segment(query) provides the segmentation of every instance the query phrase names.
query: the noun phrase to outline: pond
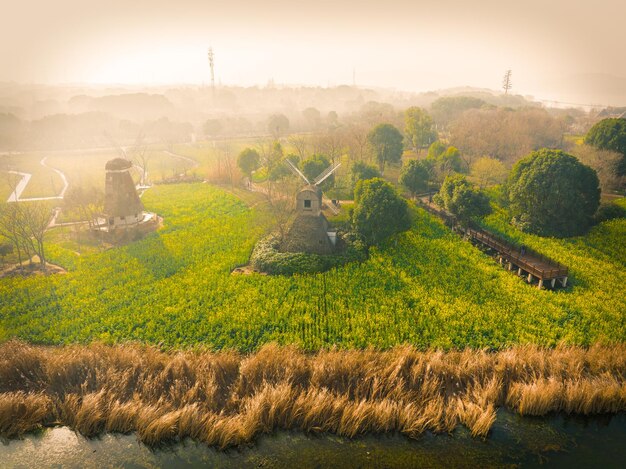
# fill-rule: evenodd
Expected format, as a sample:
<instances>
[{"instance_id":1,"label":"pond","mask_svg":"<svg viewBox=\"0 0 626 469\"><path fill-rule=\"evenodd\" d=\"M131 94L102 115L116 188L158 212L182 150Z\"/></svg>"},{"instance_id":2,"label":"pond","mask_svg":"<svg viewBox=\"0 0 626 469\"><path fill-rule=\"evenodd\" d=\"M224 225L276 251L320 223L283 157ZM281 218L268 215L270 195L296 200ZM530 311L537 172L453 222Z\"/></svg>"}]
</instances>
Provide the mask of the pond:
<instances>
[{"instance_id":1,"label":"pond","mask_svg":"<svg viewBox=\"0 0 626 469\"><path fill-rule=\"evenodd\" d=\"M435 435L427 433L415 441L399 435L368 435L353 439L349 439L328 435L307 435L297 432L282 432L261 436L253 445L222 451L189 441L153 450L139 443L134 435L107 434L95 439L87 439L64 427L58 427L0 444L0 465L4 468L58 467L71 468L151 468L155 467L274 468L291 468L360 467L364 468L465 467L533 467L537 466L570 468L577 467L626 467L626 414L584 418L558 415L546 418L527 418L501 410L488 438L484 440L471 437L468 431L460 427L451 435Z\"/></svg>"}]
</instances>

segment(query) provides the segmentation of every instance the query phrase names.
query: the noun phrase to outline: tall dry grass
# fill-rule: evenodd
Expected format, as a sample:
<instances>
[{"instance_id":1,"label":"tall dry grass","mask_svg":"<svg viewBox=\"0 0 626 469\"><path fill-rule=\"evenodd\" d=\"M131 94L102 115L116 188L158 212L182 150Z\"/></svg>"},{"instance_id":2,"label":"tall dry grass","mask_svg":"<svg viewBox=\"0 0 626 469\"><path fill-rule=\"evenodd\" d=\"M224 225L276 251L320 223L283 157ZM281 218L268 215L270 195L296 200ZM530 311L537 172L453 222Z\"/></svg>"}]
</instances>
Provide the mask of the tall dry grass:
<instances>
[{"instance_id":1,"label":"tall dry grass","mask_svg":"<svg viewBox=\"0 0 626 469\"><path fill-rule=\"evenodd\" d=\"M398 432L414 438L426 431L449 432L461 423L479 438L487 435L495 420L497 407L505 406L524 415L544 415L551 412L584 414L613 413L626 410L626 345L545 349L533 346L520 346L494 353L478 350L450 351L419 351L406 345L387 351L326 350L308 355L293 347L265 346L256 353L246 356L231 352L186 351L166 352L142 345L43 347L12 341L0 345L0 436L11 438L44 426L66 425L89 437L105 432L136 432L141 441L152 446L189 437L222 448L240 444L277 429L298 429L307 432L328 432L349 437L368 432Z\"/></svg>"}]
</instances>

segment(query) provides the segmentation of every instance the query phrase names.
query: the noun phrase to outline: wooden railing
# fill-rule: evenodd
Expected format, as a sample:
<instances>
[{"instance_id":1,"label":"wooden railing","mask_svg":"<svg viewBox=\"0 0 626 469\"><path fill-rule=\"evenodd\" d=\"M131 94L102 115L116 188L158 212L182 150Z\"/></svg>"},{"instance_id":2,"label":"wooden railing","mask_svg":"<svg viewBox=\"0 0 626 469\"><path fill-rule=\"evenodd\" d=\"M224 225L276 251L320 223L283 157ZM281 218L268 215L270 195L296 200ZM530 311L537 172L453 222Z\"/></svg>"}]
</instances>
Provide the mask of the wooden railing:
<instances>
[{"instance_id":1,"label":"wooden railing","mask_svg":"<svg viewBox=\"0 0 626 469\"><path fill-rule=\"evenodd\" d=\"M523 253L521 248L514 245L490 233L474 228L467 228L465 232L474 239L490 247L498 252L503 258L529 273L540 279L550 279L564 277L568 276L568 268L532 250L525 248ZM551 266L547 269L545 265ZM538 260L542 264L537 264Z\"/></svg>"}]
</instances>

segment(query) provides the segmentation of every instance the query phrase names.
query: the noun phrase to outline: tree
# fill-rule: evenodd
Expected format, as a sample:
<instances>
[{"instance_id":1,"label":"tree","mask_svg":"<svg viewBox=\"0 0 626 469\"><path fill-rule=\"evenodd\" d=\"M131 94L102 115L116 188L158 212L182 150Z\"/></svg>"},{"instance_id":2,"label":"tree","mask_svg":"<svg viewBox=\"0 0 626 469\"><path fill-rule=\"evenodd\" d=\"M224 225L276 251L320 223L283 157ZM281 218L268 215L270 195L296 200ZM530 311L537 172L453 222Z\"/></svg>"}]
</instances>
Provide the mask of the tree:
<instances>
[{"instance_id":1,"label":"tree","mask_svg":"<svg viewBox=\"0 0 626 469\"><path fill-rule=\"evenodd\" d=\"M622 158L617 167L617 174L620 176L626 176L626 119L622 118L607 118L597 123L590 129L585 138L585 143L602 150L608 150L617 152L621 154Z\"/></svg>"},{"instance_id":2,"label":"tree","mask_svg":"<svg viewBox=\"0 0 626 469\"><path fill-rule=\"evenodd\" d=\"M463 224L467 224L470 220L483 217L489 214L491 210L488 197L483 193L474 189L464 176L457 174L447 176L442 185L438 194L436 194L433 200L439 205L455 216Z\"/></svg>"},{"instance_id":3,"label":"tree","mask_svg":"<svg viewBox=\"0 0 626 469\"><path fill-rule=\"evenodd\" d=\"M438 138L435 130L432 119L426 111L418 107L410 107L405 112L405 133L413 148L417 152L419 149L429 145Z\"/></svg>"},{"instance_id":4,"label":"tree","mask_svg":"<svg viewBox=\"0 0 626 469\"><path fill-rule=\"evenodd\" d=\"M327 168L330 164L329 160L323 155L319 154L316 154L304 160L300 163L300 167L304 175L311 181L312 181Z\"/></svg>"},{"instance_id":5,"label":"tree","mask_svg":"<svg viewBox=\"0 0 626 469\"><path fill-rule=\"evenodd\" d=\"M352 124L347 131L347 139L348 151L351 161L362 161L367 154L366 150L368 143L368 133L367 129L364 125Z\"/></svg>"},{"instance_id":6,"label":"tree","mask_svg":"<svg viewBox=\"0 0 626 469\"><path fill-rule=\"evenodd\" d=\"M311 182L330 166L329 160L323 155L319 154L315 154L300 163L300 167L303 173L310 182ZM320 188L325 191L331 188L334 184L334 174L325 179Z\"/></svg>"},{"instance_id":7,"label":"tree","mask_svg":"<svg viewBox=\"0 0 626 469\"><path fill-rule=\"evenodd\" d=\"M306 135L296 134L292 134L288 139L288 143L295 149L300 159L301 160L305 159L307 154L310 143L309 139Z\"/></svg>"},{"instance_id":8,"label":"tree","mask_svg":"<svg viewBox=\"0 0 626 469\"><path fill-rule=\"evenodd\" d=\"M358 181L355 190L355 205L352 215L352 221L355 229L368 245L375 245L393 234L410 228L410 221L407 202L399 196L391 184L379 178Z\"/></svg>"},{"instance_id":9,"label":"tree","mask_svg":"<svg viewBox=\"0 0 626 469\"><path fill-rule=\"evenodd\" d=\"M463 173L467 173L467 166L463 160L459 151L456 147L450 146L438 158L436 162L439 172L446 175L452 172Z\"/></svg>"},{"instance_id":10,"label":"tree","mask_svg":"<svg viewBox=\"0 0 626 469\"><path fill-rule=\"evenodd\" d=\"M14 251L14 245L10 242L2 242L4 243L0 243L0 258L2 258L2 262L4 263L5 261L5 257L10 254Z\"/></svg>"},{"instance_id":11,"label":"tree","mask_svg":"<svg viewBox=\"0 0 626 469\"><path fill-rule=\"evenodd\" d=\"M92 228L97 215L102 212L104 200L104 194L102 190L94 186L74 185L70 185L63 200L63 210L70 212L74 212L78 214L80 219L88 222L90 228Z\"/></svg>"},{"instance_id":12,"label":"tree","mask_svg":"<svg viewBox=\"0 0 626 469\"><path fill-rule=\"evenodd\" d=\"M321 114L319 110L313 107L309 107L303 110L302 113L309 128L312 129L316 129L319 127L321 119Z\"/></svg>"},{"instance_id":13,"label":"tree","mask_svg":"<svg viewBox=\"0 0 626 469\"><path fill-rule=\"evenodd\" d=\"M351 176L351 187L354 189L358 181L368 179L377 178L381 176L379 171L375 166L369 165L361 161L354 163L351 168L350 172Z\"/></svg>"},{"instance_id":14,"label":"tree","mask_svg":"<svg viewBox=\"0 0 626 469\"><path fill-rule=\"evenodd\" d=\"M272 114L268 119L268 130L276 140L277 139L286 134L289 129L290 124L288 118L283 114Z\"/></svg>"},{"instance_id":15,"label":"tree","mask_svg":"<svg viewBox=\"0 0 626 469\"><path fill-rule=\"evenodd\" d=\"M573 146L570 151L579 161L595 170L599 179L602 192L606 192L618 190L626 183L626 176L619 175L619 167L622 161L623 157L620 153L613 151L600 149L586 144Z\"/></svg>"},{"instance_id":16,"label":"tree","mask_svg":"<svg viewBox=\"0 0 626 469\"><path fill-rule=\"evenodd\" d=\"M439 140L435 140L429 147L427 155L427 159L435 161L445 152L447 147Z\"/></svg>"},{"instance_id":17,"label":"tree","mask_svg":"<svg viewBox=\"0 0 626 469\"><path fill-rule=\"evenodd\" d=\"M524 108L516 110L501 108L487 108L485 109L470 109L461 114L450 126L450 142L459 149L468 166L471 167L473 158L478 158L487 155L512 164L522 156L540 148L559 148L562 136L562 129L560 121L548 113L545 109L535 108Z\"/></svg>"},{"instance_id":18,"label":"tree","mask_svg":"<svg viewBox=\"0 0 626 469\"><path fill-rule=\"evenodd\" d=\"M238 155L237 162L238 166L244 174L251 178L252 172L259 168L260 162L260 157L259 153L255 150L251 148L246 148Z\"/></svg>"},{"instance_id":19,"label":"tree","mask_svg":"<svg viewBox=\"0 0 626 469\"><path fill-rule=\"evenodd\" d=\"M433 102L430 109L432 117L437 124L446 127L466 110L480 108L486 105L486 102L479 98L464 96L450 96L448 97L442 97Z\"/></svg>"},{"instance_id":20,"label":"tree","mask_svg":"<svg viewBox=\"0 0 626 469\"><path fill-rule=\"evenodd\" d=\"M32 255L36 254L39 258L40 263L44 271L46 266L46 258L44 246L44 239L45 233L51 218L51 212L47 204L39 202L16 202L4 204L0 207L0 235L10 241L16 249L18 257L18 262L21 267L22 261L22 253L26 254L27 259L32 260Z\"/></svg>"},{"instance_id":21,"label":"tree","mask_svg":"<svg viewBox=\"0 0 626 469\"><path fill-rule=\"evenodd\" d=\"M531 153L514 165L506 183L505 194L508 200L513 223L524 230L544 236L568 236L582 233L591 225L593 216L598 208L600 197L599 180L594 170L578 161L575 157L560 150L542 149Z\"/></svg>"},{"instance_id":22,"label":"tree","mask_svg":"<svg viewBox=\"0 0 626 469\"><path fill-rule=\"evenodd\" d=\"M507 175L507 170L503 163L497 159L486 157L481 157L472 164L471 171L471 175L481 188L503 183L506 179Z\"/></svg>"},{"instance_id":23,"label":"tree","mask_svg":"<svg viewBox=\"0 0 626 469\"><path fill-rule=\"evenodd\" d=\"M208 119L203 125L202 129L205 136L215 138L222 130L223 126L220 120L216 119Z\"/></svg>"},{"instance_id":24,"label":"tree","mask_svg":"<svg viewBox=\"0 0 626 469\"><path fill-rule=\"evenodd\" d=\"M459 150L454 146L447 147L439 141L434 141L429 148L426 160L433 168L440 181L453 172L462 173L467 173L467 166L465 162L461 157Z\"/></svg>"},{"instance_id":25,"label":"tree","mask_svg":"<svg viewBox=\"0 0 626 469\"><path fill-rule=\"evenodd\" d=\"M390 124L379 124L370 131L368 135L368 142L372 148L379 164L380 173L383 174L386 163L400 162L403 151L403 136L397 128Z\"/></svg>"},{"instance_id":26,"label":"tree","mask_svg":"<svg viewBox=\"0 0 626 469\"><path fill-rule=\"evenodd\" d=\"M512 75L512 70L507 70L503 78L503 88L505 92L505 96L508 92L512 87L511 77Z\"/></svg>"},{"instance_id":27,"label":"tree","mask_svg":"<svg viewBox=\"0 0 626 469\"><path fill-rule=\"evenodd\" d=\"M403 167L399 177L399 182L409 190L413 196L418 193L428 191L429 183L431 177L430 166L425 160L411 160Z\"/></svg>"},{"instance_id":28,"label":"tree","mask_svg":"<svg viewBox=\"0 0 626 469\"><path fill-rule=\"evenodd\" d=\"M39 258L40 264L45 272L47 260L45 254L44 241L45 233L51 218L51 211L47 204L34 202L36 203L24 203L22 209L22 222L21 224L22 236L25 242L29 243L33 250Z\"/></svg>"}]
</instances>

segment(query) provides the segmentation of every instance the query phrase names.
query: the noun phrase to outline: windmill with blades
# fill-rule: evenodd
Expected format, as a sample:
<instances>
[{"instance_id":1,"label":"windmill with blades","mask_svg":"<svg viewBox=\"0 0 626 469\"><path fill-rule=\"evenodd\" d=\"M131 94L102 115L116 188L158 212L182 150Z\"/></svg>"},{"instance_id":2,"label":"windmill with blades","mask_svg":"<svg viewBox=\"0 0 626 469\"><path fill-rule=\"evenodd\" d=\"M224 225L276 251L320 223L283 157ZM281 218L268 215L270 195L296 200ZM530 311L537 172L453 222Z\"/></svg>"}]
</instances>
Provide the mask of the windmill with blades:
<instances>
[{"instance_id":1,"label":"windmill with blades","mask_svg":"<svg viewBox=\"0 0 626 469\"><path fill-rule=\"evenodd\" d=\"M293 173L305 183L304 187L299 190L296 196L296 216L282 243L281 250L287 252L303 252L319 254L330 254L334 252L336 241L336 231L332 230L322 210L324 205L335 214L338 214L338 208L324 197L319 185L334 173L340 165L339 163L328 167L311 182L297 166L286 158L286 163Z\"/></svg>"}]
</instances>

